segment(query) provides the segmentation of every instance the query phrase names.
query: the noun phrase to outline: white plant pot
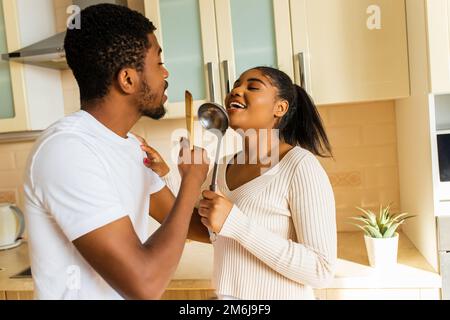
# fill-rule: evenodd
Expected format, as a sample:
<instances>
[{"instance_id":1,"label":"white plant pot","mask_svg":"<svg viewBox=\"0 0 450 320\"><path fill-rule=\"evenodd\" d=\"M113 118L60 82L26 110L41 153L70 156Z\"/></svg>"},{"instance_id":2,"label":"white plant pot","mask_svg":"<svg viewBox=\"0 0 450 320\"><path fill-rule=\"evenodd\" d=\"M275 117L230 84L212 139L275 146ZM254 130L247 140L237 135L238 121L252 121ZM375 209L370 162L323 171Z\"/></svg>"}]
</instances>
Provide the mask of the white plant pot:
<instances>
[{"instance_id":1,"label":"white plant pot","mask_svg":"<svg viewBox=\"0 0 450 320\"><path fill-rule=\"evenodd\" d=\"M394 266L397 264L398 242L399 236L396 232L393 238L373 238L366 235L364 236L365 240L365 243L369 260L370 266L374 268L385 268Z\"/></svg>"}]
</instances>

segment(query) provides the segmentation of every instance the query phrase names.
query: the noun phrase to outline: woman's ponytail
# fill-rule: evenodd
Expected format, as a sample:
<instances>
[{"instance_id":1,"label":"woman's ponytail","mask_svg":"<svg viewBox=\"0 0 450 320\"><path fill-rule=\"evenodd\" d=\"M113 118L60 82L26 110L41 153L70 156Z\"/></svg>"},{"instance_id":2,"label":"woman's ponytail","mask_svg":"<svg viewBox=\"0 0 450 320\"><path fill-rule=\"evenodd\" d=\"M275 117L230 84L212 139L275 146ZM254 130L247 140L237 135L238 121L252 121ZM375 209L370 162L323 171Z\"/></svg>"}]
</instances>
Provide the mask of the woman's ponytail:
<instances>
[{"instance_id":1,"label":"woman's ponytail","mask_svg":"<svg viewBox=\"0 0 450 320\"><path fill-rule=\"evenodd\" d=\"M289 107L288 111L281 119L277 127L280 131L281 138L287 143L291 145L297 145L308 150L314 154L321 157L332 157L332 150L319 113L311 98L305 90L299 86L294 84L289 76L280 70L269 67L257 67L256 69L260 71L272 80L273 84L278 90L278 97L289 102Z\"/></svg>"},{"instance_id":2,"label":"woman's ponytail","mask_svg":"<svg viewBox=\"0 0 450 320\"><path fill-rule=\"evenodd\" d=\"M289 111L290 115L286 115L282 120L280 124L281 135L286 142L292 145L299 145L308 150L317 156L326 157L332 156L331 147L319 113L311 98L304 89L297 85L293 84L293 100Z\"/></svg>"}]
</instances>

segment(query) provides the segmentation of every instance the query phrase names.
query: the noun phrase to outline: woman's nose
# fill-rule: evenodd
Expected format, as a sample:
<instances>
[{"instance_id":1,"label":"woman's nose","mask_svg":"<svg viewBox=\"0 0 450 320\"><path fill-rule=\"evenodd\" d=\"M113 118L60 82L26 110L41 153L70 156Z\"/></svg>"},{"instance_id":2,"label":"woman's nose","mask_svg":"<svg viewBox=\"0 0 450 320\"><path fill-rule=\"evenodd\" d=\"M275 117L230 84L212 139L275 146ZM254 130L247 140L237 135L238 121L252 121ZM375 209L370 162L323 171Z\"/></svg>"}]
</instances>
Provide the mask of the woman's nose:
<instances>
[{"instance_id":1,"label":"woman's nose","mask_svg":"<svg viewBox=\"0 0 450 320\"><path fill-rule=\"evenodd\" d=\"M242 89L239 87L234 87L236 88L232 88L232 90L230 92L230 96L241 96L242 94Z\"/></svg>"}]
</instances>

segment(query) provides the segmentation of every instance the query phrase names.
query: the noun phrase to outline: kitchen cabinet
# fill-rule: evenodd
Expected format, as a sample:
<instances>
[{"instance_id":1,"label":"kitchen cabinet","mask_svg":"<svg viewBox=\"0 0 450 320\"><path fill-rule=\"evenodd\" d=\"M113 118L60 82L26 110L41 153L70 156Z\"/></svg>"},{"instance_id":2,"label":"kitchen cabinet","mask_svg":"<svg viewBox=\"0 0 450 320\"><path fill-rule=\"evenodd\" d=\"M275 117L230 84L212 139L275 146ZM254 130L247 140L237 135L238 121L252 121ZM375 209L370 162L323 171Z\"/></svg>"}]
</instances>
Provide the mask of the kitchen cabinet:
<instances>
[{"instance_id":1,"label":"kitchen cabinet","mask_svg":"<svg viewBox=\"0 0 450 320\"><path fill-rule=\"evenodd\" d=\"M440 294L438 289L431 289L410 288L406 289L326 289L323 296L318 300L440 300Z\"/></svg>"},{"instance_id":2,"label":"kitchen cabinet","mask_svg":"<svg viewBox=\"0 0 450 320\"><path fill-rule=\"evenodd\" d=\"M427 0L426 3L427 8L426 12L427 18L428 42L429 48L430 88L431 92L437 94L450 93L450 22L449 18L450 10L450 0Z\"/></svg>"},{"instance_id":3,"label":"kitchen cabinet","mask_svg":"<svg viewBox=\"0 0 450 320\"><path fill-rule=\"evenodd\" d=\"M164 0L145 0L145 15L152 21L157 28L155 33L163 50L162 55L163 60L170 73L168 80L169 84L168 93L169 98L168 102L166 119L184 117L184 91L188 90L193 94L195 107L208 100L220 101L214 85L218 80L218 59L217 42L214 15L214 2L207 0L184 0L180 1Z\"/></svg>"},{"instance_id":4,"label":"kitchen cabinet","mask_svg":"<svg viewBox=\"0 0 450 320\"><path fill-rule=\"evenodd\" d=\"M0 60L0 132L17 131L26 129L27 125L26 102L24 80L24 66L17 63L10 63ZM17 7L15 1L5 0L0 0L0 53L3 53L16 50L20 48L19 39L19 31L14 17L17 17Z\"/></svg>"},{"instance_id":5,"label":"kitchen cabinet","mask_svg":"<svg viewBox=\"0 0 450 320\"><path fill-rule=\"evenodd\" d=\"M215 9L217 25L219 53L222 80L221 85L223 96L229 93L233 86L234 82L240 74L250 68L258 66L269 66L281 69L291 76L293 75L292 50L290 36L291 32L289 23L290 13L288 0L215 0Z\"/></svg>"},{"instance_id":6,"label":"kitchen cabinet","mask_svg":"<svg viewBox=\"0 0 450 320\"><path fill-rule=\"evenodd\" d=\"M273 66L284 71L293 78L311 94L317 104L331 104L393 99L409 96L409 83L405 4L404 0L245 0L145 0L145 11L147 16L158 28L156 34L163 48L164 59L170 73L168 118L184 117L184 90L188 89L193 93L196 106L207 100L221 103L236 79L245 69L260 65Z\"/></svg>"},{"instance_id":7,"label":"kitchen cabinet","mask_svg":"<svg viewBox=\"0 0 450 320\"><path fill-rule=\"evenodd\" d=\"M293 48L296 82L304 87L314 99L317 105L395 99L409 96L409 76L405 8L405 0L290 0Z\"/></svg>"},{"instance_id":8,"label":"kitchen cabinet","mask_svg":"<svg viewBox=\"0 0 450 320\"><path fill-rule=\"evenodd\" d=\"M217 299L217 294L216 296L215 291L211 286L211 281L207 280L172 280L160 300L213 300Z\"/></svg>"},{"instance_id":9,"label":"kitchen cabinet","mask_svg":"<svg viewBox=\"0 0 450 320\"><path fill-rule=\"evenodd\" d=\"M237 76L246 69L260 65L266 65L280 68L292 76L293 72L291 53L289 14L289 0L248 0L244 2L236 0L145 0L145 14L157 27L156 35L163 49L163 59L169 71L169 99L167 119L184 117L184 93L186 89L193 93L195 107L206 101L221 103L232 86Z\"/></svg>"},{"instance_id":10,"label":"kitchen cabinet","mask_svg":"<svg viewBox=\"0 0 450 320\"><path fill-rule=\"evenodd\" d=\"M411 97L396 101L397 142L401 207L403 211L417 215L401 228L435 270L439 270L439 258L437 245L436 222L436 216L450 215L450 207L445 189L449 190L447 182L440 181L439 162L437 137L446 130L450 129L450 112L449 105L450 97L445 94L434 94L437 92L450 93L449 49L447 11L448 2L444 0L406 0L410 70Z\"/></svg>"},{"instance_id":11,"label":"kitchen cabinet","mask_svg":"<svg viewBox=\"0 0 450 320\"><path fill-rule=\"evenodd\" d=\"M439 289L423 288L409 288L407 289L320 289L314 290L316 298L316 300L440 300L440 294ZM174 281L175 287L167 289L160 300L216 300L217 296L213 288L206 288L196 287L197 282L208 282L200 280L181 280ZM33 291L4 291L0 293L0 300L33 300ZM186 283L194 285L192 286L186 286ZM183 283L182 285L176 284L178 282Z\"/></svg>"},{"instance_id":12,"label":"kitchen cabinet","mask_svg":"<svg viewBox=\"0 0 450 320\"><path fill-rule=\"evenodd\" d=\"M5 292L6 298L6 300L34 300L34 292L32 291L7 291Z\"/></svg>"},{"instance_id":13,"label":"kitchen cabinet","mask_svg":"<svg viewBox=\"0 0 450 320\"><path fill-rule=\"evenodd\" d=\"M33 66L26 65L16 62L7 62L0 59L0 132L8 132L42 130L46 128L51 124L64 116L64 104L62 90L61 75L59 71ZM53 0L36 0L31 3L25 0L0 0L0 53L12 52L56 34Z\"/></svg>"}]
</instances>

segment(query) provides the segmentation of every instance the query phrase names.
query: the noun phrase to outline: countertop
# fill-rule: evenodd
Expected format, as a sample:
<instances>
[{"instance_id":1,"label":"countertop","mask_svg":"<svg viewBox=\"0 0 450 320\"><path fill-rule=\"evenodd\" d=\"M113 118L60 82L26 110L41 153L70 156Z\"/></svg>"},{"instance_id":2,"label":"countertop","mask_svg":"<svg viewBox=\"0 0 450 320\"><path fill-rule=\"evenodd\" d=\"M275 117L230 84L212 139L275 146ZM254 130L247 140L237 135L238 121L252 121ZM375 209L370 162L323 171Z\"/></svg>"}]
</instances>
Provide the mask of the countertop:
<instances>
[{"instance_id":1,"label":"countertop","mask_svg":"<svg viewBox=\"0 0 450 320\"><path fill-rule=\"evenodd\" d=\"M441 288L441 276L431 267L406 236L400 231L398 259L398 265L387 272L381 272L374 269L369 266L362 232L344 232L338 234L338 261L335 278L328 288L334 289L351 288L359 289L370 288ZM28 246L26 242L19 247L10 250L0 251L0 291L33 291L33 282L31 278L9 279L13 275L18 273L29 267ZM170 282L168 289L172 290L201 289L212 289L210 279L190 280L177 279Z\"/></svg>"},{"instance_id":2,"label":"countertop","mask_svg":"<svg viewBox=\"0 0 450 320\"><path fill-rule=\"evenodd\" d=\"M346 232L342 233L338 233L338 261L337 268L334 280L328 288L352 288L356 289L369 288L442 288L440 276L419 252L405 234L399 231L398 264L388 271L379 271L369 266L369 263L365 246L363 233L359 232Z\"/></svg>"}]
</instances>

